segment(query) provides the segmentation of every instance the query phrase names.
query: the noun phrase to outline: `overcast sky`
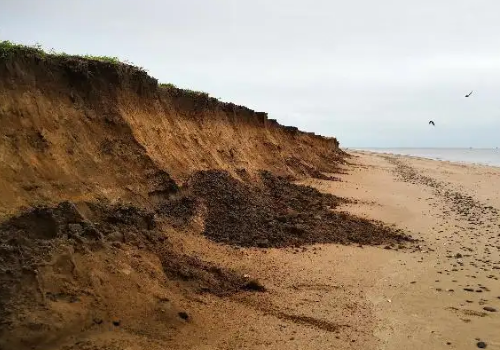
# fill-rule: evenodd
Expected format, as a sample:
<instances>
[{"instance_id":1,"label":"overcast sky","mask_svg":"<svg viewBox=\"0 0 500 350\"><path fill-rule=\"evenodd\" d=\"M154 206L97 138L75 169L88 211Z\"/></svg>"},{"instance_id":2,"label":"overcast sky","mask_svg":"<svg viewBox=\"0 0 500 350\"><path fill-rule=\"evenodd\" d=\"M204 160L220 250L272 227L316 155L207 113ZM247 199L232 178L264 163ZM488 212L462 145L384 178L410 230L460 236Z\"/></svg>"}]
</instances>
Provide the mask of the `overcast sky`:
<instances>
[{"instance_id":1,"label":"overcast sky","mask_svg":"<svg viewBox=\"0 0 500 350\"><path fill-rule=\"evenodd\" d=\"M353 0L349 1L247 0L140 0L0 0L0 39L27 44L39 43L46 48L69 53L115 56L142 66L162 82L171 82L181 87L205 91L216 97L268 113L282 123L329 136L336 136L343 147L433 147L500 147L500 0ZM469 99L463 96L471 90L475 91ZM432 118L437 127L427 125Z\"/></svg>"}]
</instances>

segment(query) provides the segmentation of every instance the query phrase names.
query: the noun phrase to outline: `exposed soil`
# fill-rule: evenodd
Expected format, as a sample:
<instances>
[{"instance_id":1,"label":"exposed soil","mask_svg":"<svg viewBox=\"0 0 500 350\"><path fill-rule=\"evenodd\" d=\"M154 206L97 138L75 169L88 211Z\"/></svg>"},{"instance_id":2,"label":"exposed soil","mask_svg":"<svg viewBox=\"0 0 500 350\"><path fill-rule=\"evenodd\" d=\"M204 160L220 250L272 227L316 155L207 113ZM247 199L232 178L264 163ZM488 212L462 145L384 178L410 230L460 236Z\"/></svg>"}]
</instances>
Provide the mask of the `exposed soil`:
<instances>
[{"instance_id":1,"label":"exposed soil","mask_svg":"<svg viewBox=\"0 0 500 350\"><path fill-rule=\"evenodd\" d=\"M27 211L0 224L0 333L3 340L0 345L16 344L17 348L22 349L36 340L41 330L42 334L58 331L51 324L58 315L46 308L53 302L77 303L90 296L92 300L86 312L96 312L102 308L98 295L89 291L85 281L80 280L74 275L78 259L94 255L115 256L127 251L132 247L155 255L160 260L164 276L158 279L181 281L182 287L195 293L211 293L218 296L226 296L240 292L263 292L266 288L259 282L229 269L175 251L167 237L159 228L153 212L129 205L110 204L103 201L91 203L78 203L64 202L55 207L38 207ZM27 325L22 319L27 312L34 315L41 313L47 319L35 321L30 327L40 328L34 333L26 329L16 339L16 334L7 336L11 331L15 333ZM60 252L70 250L68 263L63 270L43 272L45 266L51 266L66 255ZM56 278L57 283L49 287L44 286L43 280ZM82 330L90 325L81 324ZM67 282L72 285L68 291Z\"/></svg>"},{"instance_id":2,"label":"exposed soil","mask_svg":"<svg viewBox=\"0 0 500 350\"><path fill-rule=\"evenodd\" d=\"M275 248L324 243L387 245L400 245L413 240L403 232L336 210L346 199L321 193L307 186L297 185L291 182L306 177L329 181L339 181L340 166L349 156L340 150L337 139L324 137L281 125L263 113L230 103L224 103L203 93L161 86L143 70L127 65L73 57L50 55L26 48L0 55L0 190L0 349L81 349L114 348L113 344L100 347L87 339L121 329L115 348L137 348L136 339L142 339L147 349L158 340L161 348L179 331L198 321L192 307L201 297L219 302L230 298L268 296L271 286L261 282L262 276L250 277L241 273L230 260L207 254L199 256L184 247L189 237L212 248L234 250L229 246ZM335 322L319 321L309 316L292 316L280 309L273 316L330 331L338 328ZM138 337L129 344L121 340L125 335ZM198 324L193 330L203 330L204 324ZM233 249L245 255L246 249Z\"/></svg>"},{"instance_id":3,"label":"exposed soil","mask_svg":"<svg viewBox=\"0 0 500 350\"><path fill-rule=\"evenodd\" d=\"M205 262L198 258L186 255L180 255L169 251L161 253L161 260L166 276L172 279L185 281L187 285L197 292L202 293L208 292L220 296L225 296L236 293L240 291L253 291L264 292L265 288L261 283L256 280L247 278L233 271Z\"/></svg>"},{"instance_id":4,"label":"exposed soil","mask_svg":"<svg viewBox=\"0 0 500 350\"><path fill-rule=\"evenodd\" d=\"M105 321L120 328L122 320L132 328L141 326L141 316L128 313L116 319L117 306L111 293L105 297L93 281L96 267L109 271L102 276L131 273L128 265L142 277L168 287L170 281L176 281L176 287L188 293L208 293L225 298L238 293L265 292L266 288L258 280L224 267L181 252L173 246L163 228L164 222L176 229L187 228L195 216L200 215L204 223L203 235L217 242L247 247L284 247L318 243L399 244L413 240L400 231L389 228L379 223L334 210L337 206L347 200L333 195L323 194L310 187L294 184L286 179L264 171L260 175L260 181L252 184L235 179L228 172L212 170L195 173L173 198L166 196L154 211L128 204L113 204L105 200L75 203L65 201L54 207L35 207L9 219L0 224L0 333L3 339L0 345L22 349L52 344L54 340L39 341L50 333L58 339L65 334L90 330ZM170 315L166 323L175 328L179 319L186 321L192 319L183 310L172 305L170 309L180 313L175 317ZM161 266L161 272L146 272L149 267L141 266L146 260L145 255L158 260ZM60 324L56 319L85 315L83 320ZM131 295L145 292L135 288L145 282L140 282L136 287L129 286ZM61 303L77 310L60 312ZM110 284L128 284L122 278ZM140 310L144 307L136 304L130 310ZM158 297L158 302L163 303L164 297ZM91 269L81 268L89 264Z\"/></svg>"},{"instance_id":5,"label":"exposed soil","mask_svg":"<svg viewBox=\"0 0 500 350\"><path fill-rule=\"evenodd\" d=\"M323 194L310 187L294 184L282 177L273 176L270 172L261 172L261 185L251 185L240 181L230 176L227 172L213 170L195 173L181 190L189 194L185 197L175 202L183 204L181 212L185 215L193 215L193 203L203 203L207 208L204 233L207 237L221 243L250 247L284 247L318 243L365 244L376 245L411 241L411 238L399 230L395 230L378 223L333 210L339 205L347 200L328 194ZM163 213L167 207L171 209L169 215L176 214L179 210L172 208L170 204L162 208ZM186 221L185 217L180 221Z\"/></svg>"},{"instance_id":6,"label":"exposed soil","mask_svg":"<svg viewBox=\"0 0 500 350\"><path fill-rule=\"evenodd\" d=\"M0 152L2 156L0 167L0 218L15 215L23 208L41 204L51 206L66 200L78 201L104 197L110 200L126 200L145 207L159 197L176 192L175 182L182 183L195 171L210 169L226 169L234 176L241 167L253 174L263 169L271 170L277 174L299 178L304 176L323 177L336 172L345 155L335 138L328 138L281 125L262 112L220 101L203 93L161 86L143 70L129 65L65 56L58 56L22 49L0 56Z\"/></svg>"},{"instance_id":7,"label":"exposed soil","mask_svg":"<svg viewBox=\"0 0 500 350\"><path fill-rule=\"evenodd\" d=\"M225 295L242 290L264 290L258 283L249 281L242 276L196 258L174 252L165 235L158 226L157 219L164 217L177 228L187 225L200 206L206 206L206 212L204 234L215 241L233 245L261 247L281 247L330 242L346 244L354 243L375 245L411 241L410 237L400 231L389 228L381 224L334 210L344 199L331 195L323 194L310 187L294 184L283 178L274 176L268 172L261 172L261 184L252 185L235 179L226 172L213 170L195 173L177 197L165 200L157 209L156 213L130 205L109 203L105 201L75 204L70 202L64 202L55 207L36 207L6 221L0 225L1 272L2 315L10 309L5 303L15 296L20 297L20 283L26 274L36 275L37 265L49 259L50 254L56 247L69 244L78 252L108 249L109 243L118 248L122 244L148 250L158 255L167 278L183 280L196 291L209 292L219 295Z\"/></svg>"}]
</instances>

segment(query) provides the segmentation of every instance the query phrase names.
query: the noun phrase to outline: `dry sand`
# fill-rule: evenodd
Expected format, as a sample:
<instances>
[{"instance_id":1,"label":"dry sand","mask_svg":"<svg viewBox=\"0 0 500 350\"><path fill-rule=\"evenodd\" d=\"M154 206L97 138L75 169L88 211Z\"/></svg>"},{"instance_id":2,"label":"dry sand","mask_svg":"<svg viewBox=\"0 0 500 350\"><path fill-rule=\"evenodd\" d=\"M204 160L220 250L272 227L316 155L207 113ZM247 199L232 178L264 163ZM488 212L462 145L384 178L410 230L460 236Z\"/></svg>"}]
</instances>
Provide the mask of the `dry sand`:
<instances>
[{"instance_id":1,"label":"dry sand","mask_svg":"<svg viewBox=\"0 0 500 350\"><path fill-rule=\"evenodd\" d=\"M336 245L317 245L303 249L236 249L214 244L197 236L182 240L185 251L235 268L259 279L268 289L267 293L225 300L201 298L205 304L194 312L193 328L186 329L173 340L177 348L206 349L476 349L479 341L484 341L489 349L500 349L500 312L491 312L484 309L490 307L500 310L500 233L498 217L494 208L500 208L500 193L495 181L500 175L500 169L480 166L471 166L405 157L398 157L356 152L342 182L311 179L302 182L325 192L358 199L360 203L344 206L344 210L369 218L378 219L408 230L417 238L424 240L419 251Z\"/></svg>"},{"instance_id":2,"label":"dry sand","mask_svg":"<svg viewBox=\"0 0 500 350\"><path fill-rule=\"evenodd\" d=\"M500 168L466 165L407 157L378 155L366 152L356 152L353 160L355 164L349 175L343 175L343 182L335 183L312 180L305 182L323 191L358 199L362 202L345 209L353 213L382 220L410 230L416 237L424 239L429 247L416 254L376 249L348 249L350 255L347 260L343 248L340 257L336 248L331 248L330 253L334 257L334 264L344 272L340 275L336 274L335 283L341 283L345 280L359 286L360 291L369 302L376 325L372 348L391 349L476 349L478 339L487 343L489 349L500 348L500 313L487 311L483 308L491 307L500 311L500 223L495 208L500 208L500 191L498 187ZM371 264L363 267L368 255ZM403 171L404 179L396 176Z\"/></svg>"}]
</instances>

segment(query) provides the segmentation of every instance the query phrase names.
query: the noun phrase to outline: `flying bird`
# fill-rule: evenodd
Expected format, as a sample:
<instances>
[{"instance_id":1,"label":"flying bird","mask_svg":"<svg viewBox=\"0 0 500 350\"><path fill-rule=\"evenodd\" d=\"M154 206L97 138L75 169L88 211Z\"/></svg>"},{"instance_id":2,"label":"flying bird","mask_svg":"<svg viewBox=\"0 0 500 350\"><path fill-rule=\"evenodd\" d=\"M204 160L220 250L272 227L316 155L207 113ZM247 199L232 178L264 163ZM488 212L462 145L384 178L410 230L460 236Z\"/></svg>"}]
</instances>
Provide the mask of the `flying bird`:
<instances>
[{"instance_id":1,"label":"flying bird","mask_svg":"<svg viewBox=\"0 0 500 350\"><path fill-rule=\"evenodd\" d=\"M429 125L431 125L435 126L435 123L431 120L430 122L429 120Z\"/></svg>"},{"instance_id":2,"label":"flying bird","mask_svg":"<svg viewBox=\"0 0 500 350\"><path fill-rule=\"evenodd\" d=\"M471 96L471 95L473 91L472 91L468 94L464 96L467 97Z\"/></svg>"}]
</instances>

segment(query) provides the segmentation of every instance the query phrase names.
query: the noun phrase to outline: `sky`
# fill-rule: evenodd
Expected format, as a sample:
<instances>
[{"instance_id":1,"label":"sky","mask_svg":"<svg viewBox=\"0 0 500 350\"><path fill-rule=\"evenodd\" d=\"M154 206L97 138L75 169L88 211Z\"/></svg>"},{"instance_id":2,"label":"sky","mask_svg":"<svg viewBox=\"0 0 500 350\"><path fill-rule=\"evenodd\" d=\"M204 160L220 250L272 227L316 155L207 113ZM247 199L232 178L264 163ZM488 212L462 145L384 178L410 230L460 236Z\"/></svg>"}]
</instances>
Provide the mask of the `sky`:
<instances>
[{"instance_id":1,"label":"sky","mask_svg":"<svg viewBox=\"0 0 500 350\"><path fill-rule=\"evenodd\" d=\"M211 96L266 112L281 123L327 136L336 136L343 147L500 147L500 1L496 0L353 0L349 1L327 0L181 0L99 0L0 0L0 39L25 44L39 43L45 48L68 53L115 56L143 67L159 81L172 83L180 87L209 92ZM463 96L471 91L475 91L469 99ZM428 125L429 120L435 121L435 127Z\"/></svg>"}]
</instances>

